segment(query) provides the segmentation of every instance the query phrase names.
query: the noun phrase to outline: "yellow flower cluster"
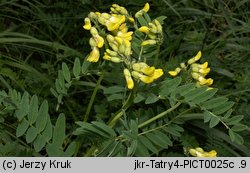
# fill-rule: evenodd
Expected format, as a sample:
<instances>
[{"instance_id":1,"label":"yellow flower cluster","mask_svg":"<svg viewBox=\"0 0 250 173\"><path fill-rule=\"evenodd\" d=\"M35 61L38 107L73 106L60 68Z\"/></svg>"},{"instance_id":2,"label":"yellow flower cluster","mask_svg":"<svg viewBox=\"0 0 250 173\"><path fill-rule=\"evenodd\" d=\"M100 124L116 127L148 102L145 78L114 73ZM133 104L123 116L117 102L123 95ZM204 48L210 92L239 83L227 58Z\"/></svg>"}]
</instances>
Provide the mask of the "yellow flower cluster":
<instances>
[{"instance_id":1,"label":"yellow flower cluster","mask_svg":"<svg viewBox=\"0 0 250 173\"><path fill-rule=\"evenodd\" d=\"M142 9L135 14L136 19L137 18L143 15L143 13L147 13L149 11L150 7L151 6L147 3L146 3L143 8L144 9Z\"/></svg>"},{"instance_id":2,"label":"yellow flower cluster","mask_svg":"<svg viewBox=\"0 0 250 173\"><path fill-rule=\"evenodd\" d=\"M149 39L142 42L141 45L141 46L152 45L156 44L161 41L162 37L162 26L159 21L155 19L155 20L151 21L153 22L148 23L148 26L143 26L138 29L141 32L145 33Z\"/></svg>"},{"instance_id":3,"label":"yellow flower cluster","mask_svg":"<svg viewBox=\"0 0 250 173\"><path fill-rule=\"evenodd\" d=\"M194 149L193 148L189 149L189 152L192 156L197 157L215 157L217 156L217 152L214 150L208 151L210 152L205 152L202 148L198 147Z\"/></svg>"},{"instance_id":4,"label":"yellow flower cluster","mask_svg":"<svg viewBox=\"0 0 250 173\"><path fill-rule=\"evenodd\" d=\"M128 69L124 69L124 76L125 76L128 88L131 89L133 88L134 84L132 77L133 76L134 78L139 80L143 82L148 84L153 82L155 80L159 78L163 75L163 70L161 69L154 69L156 68L152 66L148 66L146 63L142 62L139 62L141 63L135 63L132 65L132 69L133 69L131 73L130 72Z\"/></svg>"},{"instance_id":5,"label":"yellow flower cluster","mask_svg":"<svg viewBox=\"0 0 250 173\"><path fill-rule=\"evenodd\" d=\"M172 76L174 77L177 76L181 71L182 70L187 70L188 65L190 67L189 70L189 71L191 74L192 78L196 80L197 82L197 86L201 86L205 85L210 86L213 84L213 79L211 78L206 79L205 76L209 73L211 69L208 66L208 62L201 64L195 63L199 60L200 60L202 54L201 51L199 51L196 56L188 60L187 65L188 63L187 67L185 63L181 63L180 66L180 67L175 68L175 70L167 72Z\"/></svg>"},{"instance_id":6,"label":"yellow flower cluster","mask_svg":"<svg viewBox=\"0 0 250 173\"><path fill-rule=\"evenodd\" d=\"M120 6L114 3L110 9L110 13L90 12L88 16L84 19L84 23L83 27L85 30L89 30L92 36L89 41L89 43L92 49L91 53L87 56L87 61L92 62L98 62L100 55L99 49L103 47L104 43L106 49L102 59L116 63L124 63L125 67L123 71L127 84L128 89L133 89L134 85L134 81L133 78L140 80L145 83L151 83L163 75L163 70L148 66L145 62L137 62L131 57L132 53L131 43L133 35L133 31L129 31L129 27L127 25L133 26L134 22L134 18L130 16L128 12L125 8ZM150 39L143 42L140 46L144 46L150 44L157 44L158 35L162 33L162 27L159 21L153 20L148 26L144 26L139 29L139 31L144 32ZM135 16L139 16L148 11L150 7L148 3L146 3L143 9L137 12Z\"/></svg>"}]
</instances>

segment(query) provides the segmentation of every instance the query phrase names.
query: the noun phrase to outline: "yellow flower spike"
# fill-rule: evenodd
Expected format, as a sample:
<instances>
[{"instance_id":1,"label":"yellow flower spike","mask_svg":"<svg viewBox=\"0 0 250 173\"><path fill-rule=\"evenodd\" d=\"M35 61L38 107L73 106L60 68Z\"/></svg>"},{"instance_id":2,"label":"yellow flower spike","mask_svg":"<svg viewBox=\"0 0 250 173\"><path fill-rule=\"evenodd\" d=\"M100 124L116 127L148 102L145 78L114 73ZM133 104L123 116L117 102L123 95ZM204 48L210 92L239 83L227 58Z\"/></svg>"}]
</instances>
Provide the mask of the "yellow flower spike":
<instances>
[{"instance_id":1,"label":"yellow flower spike","mask_svg":"<svg viewBox=\"0 0 250 173\"><path fill-rule=\"evenodd\" d=\"M186 69L188 67L184 64L186 63L180 63L180 67L183 69Z\"/></svg>"},{"instance_id":2,"label":"yellow flower spike","mask_svg":"<svg viewBox=\"0 0 250 173\"><path fill-rule=\"evenodd\" d=\"M103 58L105 60L111 60L111 56L109 56L105 51Z\"/></svg>"},{"instance_id":3,"label":"yellow flower spike","mask_svg":"<svg viewBox=\"0 0 250 173\"><path fill-rule=\"evenodd\" d=\"M126 81L128 89L133 89L134 85L133 79L132 79L130 71L128 69L124 69L123 73L124 71L124 74Z\"/></svg>"},{"instance_id":4,"label":"yellow flower spike","mask_svg":"<svg viewBox=\"0 0 250 173\"><path fill-rule=\"evenodd\" d=\"M197 154L195 149L189 149L189 152L192 156L197 157Z\"/></svg>"},{"instance_id":5,"label":"yellow flower spike","mask_svg":"<svg viewBox=\"0 0 250 173\"><path fill-rule=\"evenodd\" d=\"M130 41L132 40L132 36L133 32L132 31L124 33L122 31L118 31L117 36L127 40Z\"/></svg>"},{"instance_id":6,"label":"yellow flower spike","mask_svg":"<svg viewBox=\"0 0 250 173\"><path fill-rule=\"evenodd\" d=\"M206 62L202 64L201 63L200 68L204 69L208 67L208 62Z\"/></svg>"},{"instance_id":7,"label":"yellow flower spike","mask_svg":"<svg viewBox=\"0 0 250 173\"><path fill-rule=\"evenodd\" d=\"M208 157L216 157L217 156L217 152L214 150L210 150L212 151L208 152Z\"/></svg>"},{"instance_id":8,"label":"yellow flower spike","mask_svg":"<svg viewBox=\"0 0 250 173\"><path fill-rule=\"evenodd\" d=\"M211 86L213 84L213 80L214 79L211 78L207 79L206 84L207 86Z\"/></svg>"},{"instance_id":9,"label":"yellow flower spike","mask_svg":"<svg viewBox=\"0 0 250 173\"><path fill-rule=\"evenodd\" d=\"M122 45L121 44L123 43L123 39L119 37L115 36L117 37L114 37L115 41L119 43L118 44Z\"/></svg>"},{"instance_id":10,"label":"yellow flower spike","mask_svg":"<svg viewBox=\"0 0 250 173\"><path fill-rule=\"evenodd\" d=\"M146 3L143 8L142 10L146 13L149 11L150 7L149 3Z\"/></svg>"},{"instance_id":11,"label":"yellow flower spike","mask_svg":"<svg viewBox=\"0 0 250 173\"><path fill-rule=\"evenodd\" d=\"M97 46L98 48L102 48L104 44L104 39L100 36L97 34L98 35L94 36L95 42L96 40Z\"/></svg>"},{"instance_id":12,"label":"yellow flower spike","mask_svg":"<svg viewBox=\"0 0 250 173\"><path fill-rule=\"evenodd\" d=\"M162 69L155 69L152 77L155 79L157 79L161 77L164 73Z\"/></svg>"},{"instance_id":13,"label":"yellow flower spike","mask_svg":"<svg viewBox=\"0 0 250 173\"><path fill-rule=\"evenodd\" d=\"M98 32L96 28L95 27L91 27L90 30L91 35L93 36L98 35Z\"/></svg>"},{"instance_id":14,"label":"yellow flower spike","mask_svg":"<svg viewBox=\"0 0 250 173\"><path fill-rule=\"evenodd\" d=\"M204 150L200 147L195 148L195 150L199 152L204 152Z\"/></svg>"},{"instance_id":15,"label":"yellow flower spike","mask_svg":"<svg viewBox=\"0 0 250 173\"><path fill-rule=\"evenodd\" d=\"M94 38L92 36L89 40L89 43L91 47L95 47L96 46L96 42Z\"/></svg>"},{"instance_id":16,"label":"yellow flower spike","mask_svg":"<svg viewBox=\"0 0 250 173\"><path fill-rule=\"evenodd\" d=\"M150 23L147 24L150 26L150 32L154 33L154 34L158 33L158 31L156 25L150 22Z\"/></svg>"},{"instance_id":17,"label":"yellow flower spike","mask_svg":"<svg viewBox=\"0 0 250 173\"><path fill-rule=\"evenodd\" d=\"M175 71L168 71L169 74L174 77L178 75L179 74Z\"/></svg>"},{"instance_id":18,"label":"yellow flower spike","mask_svg":"<svg viewBox=\"0 0 250 173\"><path fill-rule=\"evenodd\" d=\"M119 52L123 54L125 53L126 48L124 44L121 44L118 48Z\"/></svg>"},{"instance_id":19,"label":"yellow flower spike","mask_svg":"<svg viewBox=\"0 0 250 173\"><path fill-rule=\"evenodd\" d=\"M198 72L202 74L204 76L208 74L210 72L210 68L205 68L207 69L199 69Z\"/></svg>"},{"instance_id":20,"label":"yellow flower spike","mask_svg":"<svg viewBox=\"0 0 250 173\"><path fill-rule=\"evenodd\" d=\"M153 22L155 23L158 33L162 33L162 26L159 21L155 19Z\"/></svg>"},{"instance_id":21,"label":"yellow flower spike","mask_svg":"<svg viewBox=\"0 0 250 173\"><path fill-rule=\"evenodd\" d=\"M199 60L200 59L202 54L201 55L201 51L199 51L196 56L188 60L188 64L192 64Z\"/></svg>"},{"instance_id":22,"label":"yellow flower spike","mask_svg":"<svg viewBox=\"0 0 250 173\"><path fill-rule=\"evenodd\" d=\"M198 79L198 80L200 84L200 85L204 85L208 82L207 81L204 77L200 76Z\"/></svg>"},{"instance_id":23,"label":"yellow flower spike","mask_svg":"<svg viewBox=\"0 0 250 173\"><path fill-rule=\"evenodd\" d=\"M118 29L120 32L125 33L128 31L128 26L127 28L126 23L123 23L123 25L122 23Z\"/></svg>"},{"instance_id":24,"label":"yellow flower spike","mask_svg":"<svg viewBox=\"0 0 250 173\"><path fill-rule=\"evenodd\" d=\"M98 61L100 56L99 49L97 47L93 47L93 48L91 52L87 58L87 61L92 62L97 62Z\"/></svg>"},{"instance_id":25,"label":"yellow flower spike","mask_svg":"<svg viewBox=\"0 0 250 173\"><path fill-rule=\"evenodd\" d=\"M154 78L149 76L144 75L143 74L140 78L141 81L147 84L152 83L154 80Z\"/></svg>"},{"instance_id":26,"label":"yellow flower spike","mask_svg":"<svg viewBox=\"0 0 250 173\"><path fill-rule=\"evenodd\" d=\"M150 30L149 27L145 26L143 26L138 29L139 31L144 33L147 34L151 31Z\"/></svg>"},{"instance_id":27,"label":"yellow flower spike","mask_svg":"<svg viewBox=\"0 0 250 173\"><path fill-rule=\"evenodd\" d=\"M85 25L84 23L83 27L85 30L90 30L91 26L91 24L90 17L89 19L88 17L84 19Z\"/></svg>"},{"instance_id":28,"label":"yellow flower spike","mask_svg":"<svg viewBox=\"0 0 250 173\"><path fill-rule=\"evenodd\" d=\"M135 21L133 17L128 17L129 22L134 23Z\"/></svg>"},{"instance_id":29,"label":"yellow flower spike","mask_svg":"<svg viewBox=\"0 0 250 173\"><path fill-rule=\"evenodd\" d=\"M198 79L201 75L199 73L193 72L192 71L191 75L195 80L199 80Z\"/></svg>"},{"instance_id":30,"label":"yellow flower spike","mask_svg":"<svg viewBox=\"0 0 250 173\"><path fill-rule=\"evenodd\" d=\"M174 71L170 71L168 72L171 76L175 77L176 76L180 73L181 69L182 68L177 67Z\"/></svg>"},{"instance_id":31,"label":"yellow flower spike","mask_svg":"<svg viewBox=\"0 0 250 173\"><path fill-rule=\"evenodd\" d=\"M158 42L155 40L146 40L142 42L141 45L142 46L150 45L154 45Z\"/></svg>"},{"instance_id":32,"label":"yellow flower spike","mask_svg":"<svg viewBox=\"0 0 250 173\"><path fill-rule=\"evenodd\" d=\"M115 31L113 30L118 29L121 24L125 22L125 16L123 15L112 15L108 21L107 20L106 24L108 31Z\"/></svg>"},{"instance_id":33,"label":"yellow flower spike","mask_svg":"<svg viewBox=\"0 0 250 173\"><path fill-rule=\"evenodd\" d=\"M141 69L142 70L140 71L146 75L150 76L154 75L155 71L155 67L145 67Z\"/></svg>"},{"instance_id":34,"label":"yellow flower spike","mask_svg":"<svg viewBox=\"0 0 250 173\"><path fill-rule=\"evenodd\" d=\"M109 49L108 50L107 48L105 53L107 53L112 56L118 56L118 53Z\"/></svg>"}]
</instances>

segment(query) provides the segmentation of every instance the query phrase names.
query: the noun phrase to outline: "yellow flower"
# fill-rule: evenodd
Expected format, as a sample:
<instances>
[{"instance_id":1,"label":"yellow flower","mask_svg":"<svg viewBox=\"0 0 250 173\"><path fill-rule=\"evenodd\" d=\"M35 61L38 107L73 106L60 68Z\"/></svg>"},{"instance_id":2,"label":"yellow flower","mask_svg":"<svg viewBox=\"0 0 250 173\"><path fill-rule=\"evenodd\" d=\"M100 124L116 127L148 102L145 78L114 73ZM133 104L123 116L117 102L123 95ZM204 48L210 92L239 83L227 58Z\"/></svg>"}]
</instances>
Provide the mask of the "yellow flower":
<instances>
[{"instance_id":1,"label":"yellow flower","mask_svg":"<svg viewBox=\"0 0 250 173\"><path fill-rule=\"evenodd\" d=\"M124 74L126 81L128 89L133 89L134 85L133 79L132 79L130 71L128 69L124 69L123 73L124 71Z\"/></svg>"},{"instance_id":2,"label":"yellow flower","mask_svg":"<svg viewBox=\"0 0 250 173\"><path fill-rule=\"evenodd\" d=\"M106 24L108 31L114 31L114 30L119 28L121 24L125 22L125 16L123 15L114 15L114 14L108 19L110 20L107 20Z\"/></svg>"},{"instance_id":3,"label":"yellow flower","mask_svg":"<svg viewBox=\"0 0 250 173\"><path fill-rule=\"evenodd\" d=\"M89 18L88 17L84 19L85 25L84 23L83 27L85 30L90 30L91 26L91 22Z\"/></svg>"},{"instance_id":4,"label":"yellow flower","mask_svg":"<svg viewBox=\"0 0 250 173\"><path fill-rule=\"evenodd\" d=\"M205 152L202 148L198 147L194 149L190 148L192 149L189 149L190 156L191 155L195 157L215 157L217 156L217 152L214 150L208 151L210 152Z\"/></svg>"},{"instance_id":5,"label":"yellow flower","mask_svg":"<svg viewBox=\"0 0 250 173\"><path fill-rule=\"evenodd\" d=\"M171 76L175 77L176 76L180 73L181 69L182 68L177 67L174 71L170 71L168 72Z\"/></svg>"},{"instance_id":6,"label":"yellow flower","mask_svg":"<svg viewBox=\"0 0 250 173\"><path fill-rule=\"evenodd\" d=\"M97 62L98 61L100 56L99 49L97 47L93 47L93 48L87 59L87 61L92 62Z\"/></svg>"},{"instance_id":7,"label":"yellow flower","mask_svg":"<svg viewBox=\"0 0 250 173\"><path fill-rule=\"evenodd\" d=\"M159 78L164 74L162 69L155 69L153 75L151 76L155 79L154 80Z\"/></svg>"},{"instance_id":8,"label":"yellow flower","mask_svg":"<svg viewBox=\"0 0 250 173\"><path fill-rule=\"evenodd\" d=\"M150 7L149 3L146 3L143 8L142 10L147 13L149 11Z\"/></svg>"},{"instance_id":9,"label":"yellow flower","mask_svg":"<svg viewBox=\"0 0 250 173\"><path fill-rule=\"evenodd\" d=\"M116 4L113 4L111 8L109 9L111 9L111 13L121 14L126 15L128 14L127 10L123 7L120 6Z\"/></svg>"},{"instance_id":10,"label":"yellow flower","mask_svg":"<svg viewBox=\"0 0 250 173\"><path fill-rule=\"evenodd\" d=\"M141 46L152 45L156 44L158 42L155 40L146 40L142 42L141 45Z\"/></svg>"},{"instance_id":11,"label":"yellow flower","mask_svg":"<svg viewBox=\"0 0 250 173\"><path fill-rule=\"evenodd\" d=\"M146 64L147 63L141 62L139 63L134 63L133 66L133 70L144 73L144 74L149 75L147 76L153 75L154 71L155 71L155 67L151 67Z\"/></svg>"},{"instance_id":12,"label":"yellow flower","mask_svg":"<svg viewBox=\"0 0 250 173\"><path fill-rule=\"evenodd\" d=\"M150 7L149 3L146 3L143 8L144 9L142 9L135 14L136 19L137 18L143 15L143 13L147 13L149 11Z\"/></svg>"},{"instance_id":13,"label":"yellow flower","mask_svg":"<svg viewBox=\"0 0 250 173\"><path fill-rule=\"evenodd\" d=\"M199 51L196 56L188 60L188 64L192 64L199 60L200 59L202 54L201 55L201 51Z\"/></svg>"},{"instance_id":14,"label":"yellow flower","mask_svg":"<svg viewBox=\"0 0 250 173\"><path fill-rule=\"evenodd\" d=\"M90 30L91 35L92 33L93 38L95 41L97 47L99 48L103 47L104 43L104 39L99 35L97 29L95 27L91 27Z\"/></svg>"},{"instance_id":15,"label":"yellow flower","mask_svg":"<svg viewBox=\"0 0 250 173\"><path fill-rule=\"evenodd\" d=\"M138 29L139 31L144 33L147 34L151 31L150 30L149 27L145 26L143 26Z\"/></svg>"},{"instance_id":16,"label":"yellow flower","mask_svg":"<svg viewBox=\"0 0 250 173\"><path fill-rule=\"evenodd\" d=\"M135 21L133 17L128 17L129 22L134 23L134 21Z\"/></svg>"}]
</instances>

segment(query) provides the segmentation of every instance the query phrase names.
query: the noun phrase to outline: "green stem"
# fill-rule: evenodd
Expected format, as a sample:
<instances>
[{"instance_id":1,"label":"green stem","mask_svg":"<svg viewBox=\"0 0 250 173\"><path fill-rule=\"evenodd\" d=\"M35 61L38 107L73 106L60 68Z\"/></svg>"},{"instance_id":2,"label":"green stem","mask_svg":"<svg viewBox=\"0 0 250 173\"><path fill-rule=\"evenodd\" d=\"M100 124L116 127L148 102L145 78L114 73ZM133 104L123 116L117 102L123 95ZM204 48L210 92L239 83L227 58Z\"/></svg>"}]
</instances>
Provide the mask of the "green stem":
<instances>
[{"instance_id":1,"label":"green stem","mask_svg":"<svg viewBox=\"0 0 250 173\"><path fill-rule=\"evenodd\" d=\"M131 91L127 99L120 110L119 110L113 118L109 121L108 126L113 127L116 123L118 119L119 121L119 117L120 119L124 113L130 106L133 100L133 97L135 89L132 90L134 91Z\"/></svg>"},{"instance_id":2,"label":"green stem","mask_svg":"<svg viewBox=\"0 0 250 173\"><path fill-rule=\"evenodd\" d=\"M90 101L88 105L87 110L84 116L84 122L87 122L89 115L90 112L94 101L95 97L100 86L100 84L104 77L104 73L103 71L97 82L91 97Z\"/></svg>"},{"instance_id":3,"label":"green stem","mask_svg":"<svg viewBox=\"0 0 250 173\"><path fill-rule=\"evenodd\" d=\"M178 103L174 105L174 106L163 112L148 120L142 123L137 127L140 128L141 128L147 125L160 118L161 118L167 114L171 112L181 105L181 102L178 102Z\"/></svg>"},{"instance_id":4,"label":"green stem","mask_svg":"<svg viewBox=\"0 0 250 173\"><path fill-rule=\"evenodd\" d=\"M160 50L160 44L158 44L157 47L157 53L154 60L154 66L156 67L158 63L159 56Z\"/></svg>"}]
</instances>

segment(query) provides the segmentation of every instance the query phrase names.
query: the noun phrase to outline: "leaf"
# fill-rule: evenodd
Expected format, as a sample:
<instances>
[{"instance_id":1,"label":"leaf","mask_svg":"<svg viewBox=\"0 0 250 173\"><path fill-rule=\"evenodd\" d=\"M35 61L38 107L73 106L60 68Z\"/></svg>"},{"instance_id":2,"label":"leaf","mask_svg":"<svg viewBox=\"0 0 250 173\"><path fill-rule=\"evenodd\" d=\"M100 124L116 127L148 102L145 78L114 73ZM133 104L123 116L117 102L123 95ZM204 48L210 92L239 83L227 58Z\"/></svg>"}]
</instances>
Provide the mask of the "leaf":
<instances>
[{"instance_id":1,"label":"leaf","mask_svg":"<svg viewBox=\"0 0 250 173\"><path fill-rule=\"evenodd\" d=\"M20 121L28 114L29 110L29 96L28 92L25 91L23 95L19 106L18 107L18 108L15 113L19 121Z\"/></svg>"},{"instance_id":2,"label":"leaf","mask_svg":"<svg viewBox=\"0 0 250 173\"><path fill-rule=\"evenodd\" d=\"M231 108L232 108L232 107L234 104L234 102L230 101L226 102L225 103L220 105L220 106L214 108L212 111L214 114L221 114L225 112Z\"/></svg>"},{"instance_id":3,"label":"leaf","mask_svg":"<svg viewBox=\"0 0 250 173\"><path fill-rule=\"evenodd\" d=\"M43 135L46 142L50 142L49 141L52 137L52 126L51 121L49 115L47 121L44 131L42 132L42 136Z\"/></svg>"},{"instance_id":4,"label":"leaf","mask_svg":"<svg viewBox=\"0 0 250 173\"><path fill-rule=\"evenodd\" d=\"M36 128L33 126L31 126L27 131L26 135L26 139L27 143L32 143L30 142L34 141L38 134L38 132L37 128Z\"/></svg>"},{"instance_id":5,"label":"leaf","mask_svg":"<svg viewBox=\"0 0 250 173\"><path fill-rule=\"evenodd\" d=\"M109 101L118 100L122 100L124 98L124 94L113 94L107 97L108 102Z\"/></svg>"},{"instance_id":6,"label":"leaf","mask_svg":"<svg viewBox=\"0 0 250 173\"><path fill-rule=\"evenodd\" d=\"M248 126L241 124L235 124L231 129L236 132L238 132L246 130L248 127Z\"/></svg>"},{"instance_id":7,"label":"leaf","mask_svg":"<svg viewBox=\"0 0 250 173\"><path fill-rule=\"evenodd\" d=\"M203 113L204 117L204 123L206 123L210 121L213 115L210 113L212 112L206 111Z\"/></svg>"},{"instance_id":8,"label":"leaf","mask_svg":"<svg viewBox=\"0 0 250 173\"><path fill-rule=\"evenodd\" d=\"M35 151L37 152L41 151L44 146L46 145L46 141L43 135L39 134L38 135L33 144L34 146Z\"/></svg>"},{"instance_id":9,"label":"leaf","mask_svg":"<svg viewBox=\"0 0 250 173\"><path fill-rule=\"evenodd\" d=\"M85 60L82 65L81 72L82 70L82 74L86 74L88 70L88 66L89 67L91 63Z\"/></svg>"},{"instance_id":10,"label":"leaf","mask_svg":"<svg viewBox=\"0 0 250 173\"><path fill-rule=\"evenodd\" d=\"M176 92L177 93L178 93L182 96L186 95L186 94L195 88L195 84L194 83L191 83L177 87Z\"/></svg>"},{"instance_id":11,"label":"leaf","mask_svg":"<svg viewBox=\"0 0 250 173\"><path fill-rule=\"evenodd\" d=\"M202 107L206 108L207 109L211 109L217 107L221 105L227 101L228 101L228 98L224 97L218 97L213 99L212 99L202 103Z\"/></svg>"},{"instance_id":12,"label":"leaf","mask_svg":"<svg viewBox=\"0 0 250 173\"><path fill-rule=\"evenodd\" d=\"M46 150L48 154L49 157L58 157L63 156L64 152L61 150L60 150L59 146L58 146L54 144L47 144L46 146Z\"/></svg>"},{"instance_id":13,"label":"leaf","mask_svg":"<svg viewBox=\"0 0 250 173\"><path fill-rule=\"evenodd\" d=\"M141 141L142 140L138 140L137 147L135 152L135 156L142 157L149 157L150 156L149 152L147 148Z\"/></svg>"},{"instance_id":14,"label":"leaf","mask_svg":"<svg viewBox=\"0 0 250 173\"><path fill-rule=\"evenodd\" d=\"M63 62L62 65L62 70L64 78L68 83L69 81L70 83L71 79L70 71L66 63Z\"/></svg>"},{"instance_id":15,"label":"leaf","mask_svg":"<svg viewBox=\"0 0 250 173\"><path fill-rule=\"evenodd\" d=\"M241 144L243 144L244 140L242 137L243 136L241 136L237 133L236 133L231 129L229 129L229 133L230 139L234 142Z\"/></svg>"},{"instance_id":16,"label":"leaf","mask_svg":"<svg viewBox=\"0 0 250 173\"><path fill-rule=\"evenodd\" d=\"M156 94L150 93L145 101L145 104L151 104L157 102L159 99L160 98L155 95Z\"/></svg>"},{"instance_id":17,"label":"leaf","mask_svg":"<svg viewBox=\"0 0 250 173\"><path fill-rule=\"evenodd\" d=\"M137 140L133 140L127 150L127 156L133 156L136 150L138 141Z\"/></svg>"},{"instance_id":18,"label":"leaf","mask_svg":"<svg viewBox=\"0 0 250 173\"><path fill-rule=\"evenodd\" d=\"M141 26L148 26L148 24L144 17L142 16L141 16L137 18L138 21Z\"/></svg>"},{"instance_id":19,"label":"leaf","mask_svg":"<svg viewBox=\"0 0 250 173\"><path fill-rule=\"evenodd\" d=\"M168 17L164 16L160 16L155 19L158 20L162 25L163 23L163 21Z\"/></svg>"},{"instance_id":20,"label":"leaf","mask_svg":"<svg viewBox=\"0 0 250 173\"><path fill-rule=\"evenodd\" d=\"M56 147L61 147L61 145L62 145L65 138L65 116L62 112L58 117L56 122L53 134L53 137L52 141L53 145L58 146Z\"/></svg>"},{"instance_id":21,"label":"leaf","mask_svg":"<svg viewBox=\"0 0 250 173\"><path fill-rule=\"evenodd\" d=\"M35 123L36 120L38 115L38 97L35 95L33 95L30 101L30 106L29 110L28 119L29 123L31 124Z\"/></svg>"},{"instance_id":22,"label":"leaf","mask_svg":"<svg viewBox=\"0 0 250 173\"><path fill-rule=\"evenodd\" d=\"M192 103L197 104L201 103L208 100L209 99L213 97L218 90L219 89L216 89L212 88L214 89L209 89L205 91L205 92L198 96L194 98L193 97Z\"/></svg>"},{"instance_id":23,"label":"leaf","mask_svg":"<svg viewBox=\"0 0 250 173\"><path fill-rule=\"evenodd\" d=\"M25 117L24 119L22 119L21 123L18 124L16 131L16 136L19 137L23 135L25 133L29 126L29 123L26 119Z\"/></svg>"},{"instance_id":24,"label":"leaf","mask_svg":"<svg viewBox=\"0 0 250 173\"><path fill-rule=\"evenodd\" d=\"M101 130L111 137L115 137L116 135L115 131L111 128L105 124L97 121L93 121L92 123L94 126L95 127L99 128Z\"/></svg>"},{"instance_id":25,"label":"leaf","mask_svg":"<svg viewBox=\"0 0 250 173\"><path fill-rule=\"evenodd\" d=\"M143 93L137 93L136 97L134 99L134 103L138 103L144 100L145 98L145 97Z\"/></svg>"},{"instance_id":26,"label":"leaf","mask_svg":"<svg viewBox=\"0 0 250 173\"><path fill-rule=\"evenodd\" d=\"M151 141L156 145L161 147L162 148L166 148L169 146L168 143L163 139L165 138L169 138L164 135L163 138L161 137L163 136L158 135L159 132L156 133L155 131L154 133L150 133L146 134L147 138Z\"/></svg>"},{"instance_id":27,"label":"leaf","mask_svg":"<svg viewBox=\"0 0 250 173\"><path fill-rule=\"evenodd\" d=\"M211 118L209 125L210 128L212 128L216 126L220 121L220 118L218 116L214 115L212 115Z\"/></svg>"},{"instance_id":28,"label":"leaf","mask_svg":"<svg viewBox=\"0 0 250 173\"><path fill-rule=\"evenodd\" d=\"M159 95L162 97L162 96L164 97L168 97L168 96L174 89L175 91L177 87L181 82L181 78L179 77L177 77L173 79L167 79L164 81L163 81L161 86L160 89Z\"/></svg>"},{"instance_id":29,"label":"leaf","mask_svg":"<svg viewBox=\"0 0 250 173\"><path fill-rule=\"evenodd\" d=\"M67 148L65 152L64 158L65 157L69 157L73 156L73 155L76 151L77 147L77 144L74 140L73 142L71 142L69 146Z\"/></svg>"},{"instance_id":30,"label":"leaf","mask_svg":"<svg viewBox=\"0 0 250 173\"><path fill-rule=\"evenodd\" d=\"M143 137L142 135L138 137L138 140L145 145L148 149L154 153L158 153L158 149L154 146L150 140L144 136Z\"/></svg>"},{"instance_id":31,"label":"leaf","mask_svg":"<svg viewBox=\"0 0 250 173\"><path fill-rule=\"evenodd\" d=\"M112 87L108 87L104 89L104 94L112 94L122 92L126 91L125 90L125 88L121 86L110 86Z\"/></svg>"},{"instance_id":32,"label":"leaf","mask_svg":"<svg viewBox=\"0 0 250 173\"><path fill-rule=\"evenodd\" d=\"M206 87L199 87L201 88L196 88L187 93L188 94L182 95L184 96L186 101L189 102L190 102L196 98L196 97L200 97L207 89Z\"/></svg>"},{"instance_id":33,"label":"leaf","mask_svg":"<svg viewBox=\"0 0 250 173\"><path fill-rule=\"evenodd\" d=\"M78 78L81 72L81 64L79 58L76 58L74 62L73 69L73 73L76 78Z\"/></svg>"},{"instance_id":34,"label":"leaf","mask_svg":"<svg viewBox=\"0 0 250 173\"><path fill-rule=\"evenodd\" d=\"M38 115L36 122L36 127L39 133L43 131L46 125L48 116L49 116L48 113L48 104L47 100L44 100L41 105L39 110Z\"/></svg>"},{"instance_id":35,"label":"leaf","mask_svg":"<svg viewBox=\"0 0 250 173\"><path fill-rule=\"evenodd\" d=\"M225 121L227 125L234 125L240 122L244 117L243 115L236 115L238 116L234 116L228 119L223 120Z\"/></svg>"}]
</instances>

